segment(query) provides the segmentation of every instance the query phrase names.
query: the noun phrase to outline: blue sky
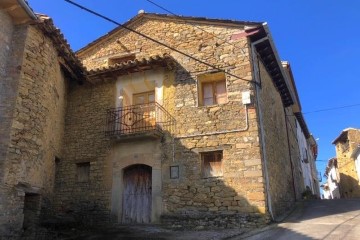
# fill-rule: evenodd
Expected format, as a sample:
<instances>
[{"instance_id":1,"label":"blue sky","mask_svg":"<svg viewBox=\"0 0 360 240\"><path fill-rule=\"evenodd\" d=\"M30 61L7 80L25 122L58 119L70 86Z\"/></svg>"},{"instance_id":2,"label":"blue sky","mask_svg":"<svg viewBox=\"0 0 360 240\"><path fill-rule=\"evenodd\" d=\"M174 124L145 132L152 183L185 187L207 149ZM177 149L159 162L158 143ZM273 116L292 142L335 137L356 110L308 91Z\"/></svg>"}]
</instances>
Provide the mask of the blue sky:
<instances>
[{"instance_id":1,"label":"blue sky","mask_svg":"<svg viewBox=\"0 0 360 240\"><path fill-rule=\"evenodd\" d=\"M206 0L185 1L181 0L151 0L167 9L179 15L250 21L264 21L268 23L281 59L290 61L302 105L302 110L310 131L318 139L319 151L317 166L322 175L328 159L335 156L335 148L331 143L340 133L344 128L351 127L360 128L360 105L358 81L360 74L360 33L359 29L360 15L360 1L348 0L310 0L292 1L278 0L274 1L264 0L245 1L239 0L224 0L220 1ZM79 9L62 0L27 0L35 12L47 14L54 19L55 25L59 27L74 50L78 50L88 43L105 34L116 26ZM162 13L167 13L145 0L76 0L76 2L105 15L121 23L125 22L133 17L141 8L147 12ZM357 106L336 109L329 111L315 112L318 110L341 107L349 105L359 105Z\"/></svg>"}]
</instances>

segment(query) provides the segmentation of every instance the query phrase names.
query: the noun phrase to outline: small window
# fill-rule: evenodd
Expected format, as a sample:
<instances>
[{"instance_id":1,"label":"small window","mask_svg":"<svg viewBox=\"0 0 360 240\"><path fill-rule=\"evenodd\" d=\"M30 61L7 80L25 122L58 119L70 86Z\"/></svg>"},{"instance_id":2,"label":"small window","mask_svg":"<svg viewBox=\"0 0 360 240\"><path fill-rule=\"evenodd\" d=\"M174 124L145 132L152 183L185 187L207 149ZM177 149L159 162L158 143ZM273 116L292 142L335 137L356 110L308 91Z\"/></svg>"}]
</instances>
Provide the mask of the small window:
<instances>
[{"instance_id":1,"label":"small window","mask_svg":"<svg viewBox=\"0 0 360 240\"><path fill-rule=\"evenodd\" d=\"M109 66L117 64L126 63L126 62L135 60L135 56L134 54L130 54L132 55L121 56L110 58L108 60L108 64Z\"/></svg>"},{"instance_id":2,"label":"small window","mask_svg":"<svg viewBox=\"0 0 360 240\"><path fill-rule=\"evenodd\" d=\"M225 73L221 72L219 73L204 74L199 76L198 75L199 85L199 105L206 106L221 104L223 104L227 102L227 97L226 82Z\"/></svg>"},{"instance_id":3,"label":"small window","mask_svg":"<svg viewBox=\"0 0 360 240\"><path fill-rule=\"evenodd\" d=\"M202 167L202 174L204 178L222 176L223 174L222 167L222 163L223 155L222 151L216 151L212 152L207 152L201 153Z\"/></svg>"},{"instance_id":4,"label":"small window","mask_svg":"<svg viewBox=\"0 0 360 240\"><path fill-rule=\"evenodd\" d=\"M77 182L89 182L90 168L90 162L85 162L81 163L77 163L76 165L77 167L76 171L77 177Z\"/></svg>"},{"instance_id":5,"label":"small window","mask_svg":"<svg viewBox=\"0 0 360 240\"><path fill-rule=\"evenodd\" d=\"M60 168L59 170L60 166L60 158L59 158L55 156L54 160L55 164L55 171L54 178L55 184L56 184L59 178L59 176L60 172L59 174Z\"/></svg>"},{"instance_id":6,"label":"small window","mask_svg":"<svg viewBox=\"0 0 360 240\"><path fill-rule=\"evenodd\" d=\"M170 178L173 179L178 179L179 177L179 166L170 166Z\"/></svg>"}]
</instances>

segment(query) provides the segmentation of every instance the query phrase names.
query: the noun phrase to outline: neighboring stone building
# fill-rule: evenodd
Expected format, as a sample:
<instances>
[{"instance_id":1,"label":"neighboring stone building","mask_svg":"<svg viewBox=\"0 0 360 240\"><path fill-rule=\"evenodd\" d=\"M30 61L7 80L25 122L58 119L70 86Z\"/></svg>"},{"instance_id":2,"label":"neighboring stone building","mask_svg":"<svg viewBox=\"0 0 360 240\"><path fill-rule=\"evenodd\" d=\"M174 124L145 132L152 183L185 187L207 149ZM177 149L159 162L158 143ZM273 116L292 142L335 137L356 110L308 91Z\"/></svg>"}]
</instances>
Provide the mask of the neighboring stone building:
<instances>
[{"instance_id":1,"label":"neighboring stone building","mask_svg":"<svg viewBox=\"0 0 360 240\"><path fill-rule=\"evenodd\" d=\"M64 131L64 123L67 89L67 85L82 78L81 65L51 21L40 16L36 16L24 1L7 0L0 2L0 155L0 239L7 239L34 225L38 224L40 208L50 207L46 204L52 201L54 180L55 158L62 152Z\"/></svg>"},{"instance_id":2,"label":"neighboring stone building","mask_svg":"<svg viewBox=\"0 0 360 240\"><path fill-rule=\"evenodd\" d=\"M4 59L20 58L19 63L4 66L6 76L16 73L13 83L17 89L0 89L12 98L5 107L8 125L1 124L1 129L8 131L1 143L1 155L6 160L1 162L2 179L0 210L6 213L1 218L3 232L15 231L40 217L43 222L51 216L65 216L73 221L89 224L102 224L110 222L129 223L151 223L160 222L175 227L242 227L263 225L290 210L305 188L301 162L305 158L298 142L297 129L300 125L304 136L312 148L311 138L304 120L291 71L283 67L266 24L260 23L140 13L124 25L172 47L166 47L122 28L117 28L78 51L77 56L87 68L85 72L59 32L45 16L34 16L24 3L19 9L26 10L30 22L15 26L8 6L2 7L1 16L14 28L23 29L22 36L15 38L22 43L22 48L16 48L17 53L7 52ZM12 36L10 31L3 36Z\"/></svg>"},{"instance_id":3,"label":"neighboring stone building","mask_svg":"<svg viewBox=\"0 0 360 240\"><path fill-rule=\"evenodd\" d=\"M316 197L320 197L320 190L317 171L315 162L317 157L318 147L314 138L309 131L305 120L301 111L301 106L290 64L289 62L283 61L282 64L287 73L290 84L289 84L292 91L295 95L297 104L292 105L293 115L286 115L289 132L289 139L292 152L291 156L293 164L293 173L296 184L296 194L298 200L304 196L310 188L311 193Z\"/></svg>"},{"instance_id":4,"label":"neighboring stone building","mask_svg":"<svg viewBox=\"0 0 360 240\"><path fill-rule=\"evenodd\" d=\"M340 175L340 182L339 186L341 198L347 198L360 197L360 191L359 176L356 169L356 151L360 143L360 129L348 128L343 130L339 136L333 141L334 146L335 144L337 162Z\"/></svg>"},{"instance_id":5,"label":"neighboring stone building","mask_svg":"<svg viewBox=\"0 0 360 240\"><path fill-rule=\"evenodd\" d=\"M76 210L81 203L88 203L99 216L107 216L108 212L119 222L140 222L175 221L182 226L204 225L209 226L223 225L230 226L243 225L247 222L265 223L271 214L274 219L292 207L294 200L301 197L303 180L296 168L301 170L299 145L290 128L296 123L286 117L299 112L299 101L274 47L266 25L257 23L141 13L124 25L171 46L172 50L121 28L116 29L77 52L78 56L89 71L88 78L91 83L73 87L67 100L72 103L68 110L65 140L70 146L60 160L58 202L63 209L72 204ZM77 174L82 171L86 172L85 181L79 181ZM104 110L108 108L107 125L103 122L105 118ZM138 198L130 197L137 191L143 195ZM85 207L82 215L94 214ZM185 52L192 57L176 52L174 48ZM194 60L192 56L215 67ZM106 137L102 131L106 127ZM217 69L224 69L226 73Z\"/></svg>"}]
</instances>

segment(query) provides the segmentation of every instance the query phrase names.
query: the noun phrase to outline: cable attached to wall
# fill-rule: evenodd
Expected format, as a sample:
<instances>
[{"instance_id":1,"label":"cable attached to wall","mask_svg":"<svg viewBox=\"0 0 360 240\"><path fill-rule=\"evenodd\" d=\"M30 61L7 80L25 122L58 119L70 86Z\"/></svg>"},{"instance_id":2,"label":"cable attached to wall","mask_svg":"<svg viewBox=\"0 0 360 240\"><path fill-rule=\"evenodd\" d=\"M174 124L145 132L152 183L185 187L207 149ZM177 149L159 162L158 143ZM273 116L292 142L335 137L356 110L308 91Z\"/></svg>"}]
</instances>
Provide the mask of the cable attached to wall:
<instances>
[{"instance_id":1,"label":"cable attached to wall","mask_svg":"<svg viewBox=\"0 0 360 240\"><path fill-rule=\"evenodd\" d=\"M92 10L74 2L70 0L64 0L67 2L83 10L103 19L112 23L127 30L147 39L157 44L167 48L178 53L191 59L202 64L224 73L228 74L228 75L240 80L253 83L255 81L242 78L223 69L204 61L184 52L179 50L174 47L168 45L142 33L138 31L128 27L120 23Z\"/></svg>"}]
</instances>

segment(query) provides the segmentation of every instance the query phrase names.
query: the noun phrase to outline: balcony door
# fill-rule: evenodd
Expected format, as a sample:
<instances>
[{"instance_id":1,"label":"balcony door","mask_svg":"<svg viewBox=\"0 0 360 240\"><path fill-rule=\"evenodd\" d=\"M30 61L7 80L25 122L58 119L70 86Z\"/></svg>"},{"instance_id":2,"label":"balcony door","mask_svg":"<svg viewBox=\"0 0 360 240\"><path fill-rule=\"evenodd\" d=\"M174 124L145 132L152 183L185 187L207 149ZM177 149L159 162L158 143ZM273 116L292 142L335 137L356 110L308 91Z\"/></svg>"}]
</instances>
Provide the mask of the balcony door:
<instances>
[{"instance_id":1,"label":"balcony door","mask_svg":"<svg viewBox=\"0 0 360 240\"><path fill-rule=\"evenodd\" d=\"M133 95L134 111L136 116L133 125L135 131L141 131L150 130L154 128L155 124L155 105L153 104L155 101L155 94L154 90L149 92L145 92L136 94Z\"/></svg>"}]
</instances>

